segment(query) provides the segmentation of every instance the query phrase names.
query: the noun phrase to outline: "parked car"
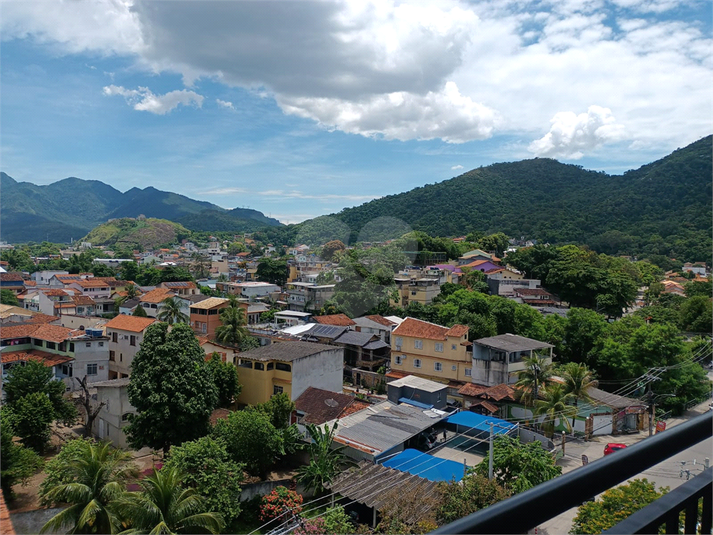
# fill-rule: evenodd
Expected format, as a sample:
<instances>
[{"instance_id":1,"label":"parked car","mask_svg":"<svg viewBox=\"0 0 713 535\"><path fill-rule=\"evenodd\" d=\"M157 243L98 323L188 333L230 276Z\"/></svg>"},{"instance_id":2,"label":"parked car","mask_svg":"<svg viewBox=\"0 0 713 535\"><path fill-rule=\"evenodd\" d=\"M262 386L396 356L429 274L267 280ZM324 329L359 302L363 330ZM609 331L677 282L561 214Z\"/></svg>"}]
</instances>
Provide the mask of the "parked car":
<instances>
[{"instance_id":1,"label":"parked car","mask_svg":"<svg viewBox=\"0 0 713 535\"><path fill-rule=\"evenodd\" d=\"M430 450L435 447L437 440L437 436L432 432L421 432L417 438L416 448L421 451L426 452Z\"/></svg>"},{"instance_id":2,"label":"parked car","mask_svg":"<svg viewBox=\"0 0 713 535\"><path fill-rule=\"evenodd\" d=\"M604 451L604 455L607 455L615 452L616 451L623 449L627 447L625 444L619 443L608 443L605 447Z\"/></svg>"}]
</instances>

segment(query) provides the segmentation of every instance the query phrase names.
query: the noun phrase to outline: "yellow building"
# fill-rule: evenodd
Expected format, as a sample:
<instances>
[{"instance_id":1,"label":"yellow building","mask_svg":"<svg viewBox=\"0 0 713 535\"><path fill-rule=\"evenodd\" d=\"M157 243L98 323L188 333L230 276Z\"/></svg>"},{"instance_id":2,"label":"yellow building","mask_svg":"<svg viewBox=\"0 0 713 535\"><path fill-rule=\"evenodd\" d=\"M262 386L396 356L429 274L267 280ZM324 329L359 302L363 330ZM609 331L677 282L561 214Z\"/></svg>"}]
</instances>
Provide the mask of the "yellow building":
<instances>
[{"instance_id":1,"label":"yellow building","mask_svg":"<svg viewBox=\"0 0 713 535\"><path fill-rule=\"evenodd\" d=\"M467 340L468 326L456 325L450 328L411 318L407 318L392 332L391 371L407 375L415 375L443 383L450 383L454 381L459 384L471 381L472 363L472 343ZM451 397L455 397L456 384L453 383L453 392L449 392Z\"/></svg>"},{"instance_id":2,"label":"yellow building","mask_svg":"<svg viewBox=\"0 0 713 535\"><path fill-rule=\"evenodd\" d=\"M245 352L238 353L236 365L242 390L237 400L240 405L255 405L266 402L275 394L286 393L293 402L310 386L338 393L342 393L344 349L339 347L300 341L276 341L271 344Z\"/></svg>"},{"instance_id":3,"label":"yellow building","mask_svg":"<svg viewBox=\"0 0 713 535\"><path fill-rule=\"evenodd\" d=\"M399 297L399 302L392 302L393 305L404 307L411 303L419 303L423 305L428 305L432 303L434 298L440 293L440 286L438 278L421 278L395 277L395 281Z\"/></svg>"}]
</instances>

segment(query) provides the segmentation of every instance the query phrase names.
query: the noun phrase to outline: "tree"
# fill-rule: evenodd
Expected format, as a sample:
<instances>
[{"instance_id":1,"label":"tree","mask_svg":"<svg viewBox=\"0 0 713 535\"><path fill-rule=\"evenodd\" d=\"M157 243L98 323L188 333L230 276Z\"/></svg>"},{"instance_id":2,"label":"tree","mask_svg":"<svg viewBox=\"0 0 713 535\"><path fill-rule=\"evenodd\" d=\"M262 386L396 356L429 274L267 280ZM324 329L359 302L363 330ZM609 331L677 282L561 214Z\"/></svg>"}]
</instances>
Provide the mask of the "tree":
<instances>
[{"instance_id":1,"label":"tree","mask_svg":"<svg viewBox=\"0 0 713 535\"><path fill-rule=\"evenodd\" d=\"M681 305L680 312L680 324L683 330L699 333L711 333L713 328L713 303L710 296L696 295L689 298Z\"/></svg>"},{"instance_id":2,"label":"tree","mask_svg":"<svg viewBox=\"0 0 713 535\"><path fill-rule=\"evenodd\" d=\"M247 321L245 310L240 307L236 297L231 295L229 306L222 310L220 314L222 325L215 328L215 337L217 342L233 346L238 346L244 340L249 337L249 333L246 327Z\"/></svg>"},{"instance_id":3,"label":"tree","mask_svg":"<svg viewBox=\"0 0 713 535\"><path fill-rule=\"evenodd\" d=\"M574 399L572 394L567 393L564 386L560 384L550 384L547 388L542 391L543 400L535 400L534 415L537 416L544 415L545 417L541 425L546 435L553 438L556 422L558 419L571 433L572 427L567 418L571 417L573 422L578 410L573 406L568 403Z\"/></svg>"},{"instance_id":4,"label":"tree","mask_svg":"<svg viewBox=\"0 0 713 535\"><path fill-rule=\"evenodd\" d=\"M244 465L236 462L231 459L224 443L209 436L194 441L186 442L179 446L175 446L171 448L169 460L164 468L175 468L184 474L183 482L187 486L195 489L206 501L207 509L221 514L228 528L237 519L241 511L240 501L236 497L240 496Z\"/></svg>"},{"instance_id":5,"label":"tree","mask_svg":"<svg viewBox=\"0 0 713 535\"><path fill-rule=\"evenodd\" d=\"M87 382L87 377L85 374L84 378L80 379L76 377L74 378L78 383L81 389L79 396L76 401L78 405L82 407L84 411L85 420L84 427L84 437L86 438L90 436L94 421L102 409L106 404L106 400L96 405L92 403L92 399Z\"/></svg>"},{"instance_id":6,"label":"tree","mask_svg":"<svg viewBox=\"0 0 713 535\"><path fill-rule=\"evenodd\" d=\"M290 424L290 416L295 409L295 404L290 399L289 395L285 393L280 393L273 396L266 402L258 405L257 409L265 413L269 417L272 424L276 429L282 429L287 428Z\"/></svg>"},{"instance_id":7,"label":"tree","mask_svg":"<svg viewBox=\"0 0 713 535\"><path fill-rule=\"evenodd\" d=\"M14 402L4 411L3 419L7 418L15 435L21 438L23 445L32 449L42 455L51 436L50 425L54 419L54 413L52 405L46 395L40 392L36 392L22 397Z\"/></svg>"},{"instance_id":8,"label":"tree","mask_svg":"<svg viewBox=\"0 0 713 535\"><path fill-rule=\"evenodd\" d=\"M507 435L499 435L494 439L493 462L493 470L495 481L514 494L522 492L561 474L563 468L556 466L553 456L543 448L538 440L524 445L518 438L514 438ZM474 467L474 472L487 477L490 462L486 459Z\"/></svg>"},{"instance_id":9,"label":"tree","mask_svg":"<svg viewBox=\"0 0 713 535\"><path fill-rule=\"evenodd\" d=\"M566 348L566 352L563 356L566 361L585 363L591 367L593 364L593 351L604 334L607 328L607 324L604 318L592 310L573 308L567 312L567 321L565 327L565 335L564 344Z\"/></svg>"},{"instance_id":10,"label":"tree","mask_svg":"<svg viewBox=\"0 0 713 535\"><path fill-rule=\"evenodd\" d=\"M428 533L438 528L435 517L435 512L438 505L437 498L434 494L423 495L410 492L405 492L400 488L396 487L387 492L382 503L384 504L380 510L381 520L377 528L377 533L394 534L415 534L419 535Z\"/></svg>"},{"instance_id":11,"label":"tree","mask_svg":"<svg viewBox=\"0 0 713 535\"><path fill-rule=\"evenodd\" d=\"M90 445L96 444L94 439L80 438L75 438L67 441L61 448L59 452L46 463L44 471L46 475L45 479L41 482L38 494L41 506L50 506L52 503L48 496L51 490L58 485L72 482L74 477L72 472L74 459L83 455L84 449Z\"/></svg>"},{"instance_id":12,"label":"tree","mask_svg":"<svg viewBox=\"0 0 713 535\"><path fill-rule=\"evenodd\" d=\"M536 354L531 357L524 358L525 369L518 373L518 380L515 386L520 390L521 400L527 405L533 405L538 398L539 389L547 385L551 380L553 373L552 364L547 362L547 359Z\"/></svg>"},{"instance_id":13,"label":"tree","mask_svg":"<svg viewBox=\"0 0 713 535\"><path fill-rule=\"evenodd\" d=\"M298 493L283 486L278 486L270 493L262 497L260 507L260 521L267 522L279 517L290 518L287 513L298 515L302 509L303 497Z\"/></svg>"},{"instance_id":14,"label":"tree","mask_svg":"<svg viewBox=\"0 0 713 535\"><path fill-rule=\"evenodd\" d=\"M598 534L611 528L624 519L658 499L668 492L668 487L661 487L657 490L655 483L650 482L646 478L633 480L627 483L605 491L600 498L592 502L587 502L579 507L570 534Z\"/></svg>"},{"instance_id":15,"label":"tree","mask_svg":"<svg viewBox=\"0 0 713 535\"><path fill-rule=\"evenodd\" d=\"M148 317L148 315L145 310L143 306L139 303L134 310L133 314L131 315L138 317Z\"/></svg>"},{"instance_id":16,"label":"tree","mask_svg":"<svg viewBox=\"0 0 713 535\"><path fill-rule=\"evenodd\" d=\"M171 325L175 323L189 323L189 316L182 311L182 302L179 298L174 296L175 297L168 297L162 301L160 309L157 315L157 319L165 322Z\"/></svg>"},{"instance_id":17,"label":"tree","mask_svg":"<svg viewBox=\"0 0 713 535\"><path fill-rule=\"evenodd\" d=\"M324 492L327 484L341 471L342 465L349 462L343 452L346 446L340 446L332 449L332 443L339 423L335 422L331 429L325 424L323 429L313 424L305 424L312 441L309 447L311 457L309 465L298 467L298 481L304 484L307 489L314 490L317 495Z\"/></svg>"},{"instance_id":18,"label":"tree","mask_svg":"<svg viewBox=\"0 0 713 535\"><path fill-rule=\"evenodd\" d=\"M136 282L139 278L140 269L138 263L134 261L130 261L128 262L122 262L119 267L123 280Z\"/></svg>"},{"instance_id":19,"label":"tree","mask_svg":"<svg viewBox=\"0 0 713 535\"><path fill-rule=\"evenodd\" d=\"M258 281L266 282L280 286L282 286L286 283L288 274L287 264L286 261L274 259L266 258L258 264L256 274Z\"/></svg>"},{"instance_id":20,"label":"tree","mask_svg":"<svg viewBox=\"0 0 713 535\"><path fill-rule=\"evenodd\" d=\"M337 252L346 250L346 246L342 241L338 240L333 240L326 243L322 248L321 257L325 260L331 261Z\"/></svg>"},{"instance_id":21,"label":"tree","mask_svg":"<svg viewBox=\"0 0 713 535\"><path fill-rule=\"evenodd\" d=\"M57 420L68 425L72 424L77 418L77 411L72 403L64 399L65 386L63 382L54 379L52 369L37 361L27 361L24 366L15 365L11 367L3 387L6 396L5 401L11 407L18 400L25 396L35 393L42 393L51 403L50 421Z\"/></svg>"},{"instance_id":22,"label":"tree","mask_svg":"<svg viewBox=\"0 0 713 535\"><path fill-rule=\"evenodd\" d=\"M268 470L274 463L282 448L281 436L277 429L272 425L268 416L260 411L252 410L244 410L230 413L227 419L222 419L218 421L213 430L213 437L223 440L232 459L237 462L245 463L248 472L254 475L265 476Z\"/></svg>"},{"instance_id":23,"label":"tree","mask_svg":"<svg viewBox=\"0 0 713 535\"><path fill-rule=\"evenodd\" d=\"M227 362L223 362L222 357L215 351L208 362L208 368L212 375L218 394L218 407L229 407L240 393L241 387L238 382L238 374L235 365Z\"/></svg>"},{"instance_id":24,"label":"tree","mask_svg":"<svg viewBox=\"0 0 713 535\"><path fill-rule=\"evenodd\" d=\"M199 438L207 434L210 428L209 418L218 401L217 390L205 362L205 354L189 325L176 323L169 332L167 323L155 323L147 328L140 348L133 360L128 392L129 401L138 411L131 417L126 432L131 446L137 449L146 446L163 450L165 455L172 445Z\"/></svg>"},{"instance_id":25,"label":"tree","mask_svg":"<svg viewBox=\"0 0 713 535\"><path fill-rule=\"evenodd\" d=\"M203 278L207 277L210 272L211 262L210 258L204 256L197 252L196 252L191 255L192 263L191 268L193 272L197 278Z\"/></svg>"},{"instance_id":26,"label":"tree","mask_svg":"<svg viewBox=\"0 0 713 535\"><path fill-rule=\"evenodd\" d=\"M0 482L5 499L9 500L13 498L12 486L19 482L25 485L28 479L42 468L43 462L42 458L33 450L13 442L13 431L11 427L9 419L3 417L0 421L0 431L1 435L0 452Z\"/></svg>"},{"instance_id":27,"label":"tree","mask_svg":"<svg viewBox=\"0 0 713 535\"><path fill-rule=\"evenodd\" d=\"M12 290L6 289L2 289L0 292L0 303L7 305L15 306L19 306L19 301L16 295Z\"/></svg>"},{"instance_id":28,"label":"tree","mask_svg":"<svg viewBox=\"0 0 713 535\"><path fill-rule=\"evenodd\" d=\"M130 453L114 449L107 443L94 444L88 441L80 441L65 467L66 482L60 482L46 490L44 497L49 503L59 504L67 503L71 506L62 510L43 526L41 533L48 531L57 532L64 527L69 527L72 533L114 533L120 530L122 513L116 500L124 493L126 483L129 479L136 476L136 471L128 462L131 457Z\"/></svg>"},{"instance_id":29,"label":"tree","mask_svg":"<svg viewBox=\"0 0 713 535\"><path fill-rule=\"evenodd\" d=\"M563 378L565 382L564 387L566 393L572 396L574 407L576 408L580 399L586 402L592 401L588 393L589 388L593 387L597 384L591 371L584 364L568 363L564 368ZM574 427L576 414L572 418L572 427Z\"/></svg>"},{"instance_id":30,"label":"tree","mask_svg":"<svg viewBox=\"0 0 713 535\"><path fill-rule=\"evenodd\" d=\"M155 533L155 534L194 533L205 531L214 534L220 533L225 524L221 514L214 512L206 512L207 502L194 488L185 487L184 476L176 467L165 467L140 481L141 491L123 494L117 505L132 527L122 533L132 534Z\"/></svg>"},{"instance_id":31,"label":"tree","mask_svg":"<svg viewBox=\"0 0 713 535\"><path fill-rule=\"evenodd\" d=\"M490 480L485 476L475 473L471 470L460 482L440 483L438 490L440 497L436 517L439 524L447 524L500 501L510 496L510 492L503 487L495 480Z\"/></svg>"}]
</instances>

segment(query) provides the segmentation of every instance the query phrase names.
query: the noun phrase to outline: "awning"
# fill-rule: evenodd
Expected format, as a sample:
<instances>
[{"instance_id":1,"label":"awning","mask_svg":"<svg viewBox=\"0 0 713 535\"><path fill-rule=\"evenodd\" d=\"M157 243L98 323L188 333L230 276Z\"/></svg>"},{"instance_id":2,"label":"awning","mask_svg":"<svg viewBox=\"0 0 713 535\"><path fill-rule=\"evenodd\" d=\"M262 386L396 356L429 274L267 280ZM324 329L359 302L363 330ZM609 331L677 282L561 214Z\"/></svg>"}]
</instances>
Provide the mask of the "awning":
<instances>
[{"instance_id":1,"label":"awning","mask_svg":"<svg viewBox=\"0 0 713 535\"><path fill-rule=\"evenodd\" d=\"M433 408L433 405L430 405L415 401L408 398L402 397L403 398L399 398L399 403L404 403L412 405L423 409L426 410Z\"/></svg>"}]
</instances>

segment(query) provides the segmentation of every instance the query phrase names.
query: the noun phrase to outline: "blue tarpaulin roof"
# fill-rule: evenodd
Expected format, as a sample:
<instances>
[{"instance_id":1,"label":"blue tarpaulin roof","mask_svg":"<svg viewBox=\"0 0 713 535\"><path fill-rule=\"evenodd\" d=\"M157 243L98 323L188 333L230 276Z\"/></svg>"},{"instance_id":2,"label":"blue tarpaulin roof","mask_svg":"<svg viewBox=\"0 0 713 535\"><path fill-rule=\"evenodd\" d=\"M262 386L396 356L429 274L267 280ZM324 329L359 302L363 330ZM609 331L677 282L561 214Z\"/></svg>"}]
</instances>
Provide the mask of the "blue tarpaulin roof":
<instances>
[{"instance_id":1,"label":"blue tarpaulin roof","mask_svg":"<svg viewBox=\"0 0 713 535\"><path fill-rule=\"evenodd\" d=\"M490 423L494 423L493 434L502 434L516 428L516 425L501 419L482 415L469 411L461 411L450 416L445 420L449 423L469 428L475 431L481 431L490 432Z\"/></svg>"},{"instance_id":2,"label":"blue tarpaulin roof","mask_svg":"<svg viewBox=\"0 0 713 535\"><path fill-rule=\"evenodd\" d=\"M463 477L464 473L464 465L455 461L434 457L414 449L407 449L396 456L383 463L384 466L424 478L433 481L450 481L454 479L459 482Z\"/></svg>"},{"instance_id":3,"label":"blue tarpaulin roof","mask_svg":"<svg viewBox=\"0 0 713 535\"><path fill-rule=\"evenodd\" d=\"M424 409L429 409L433 408L433 405L430 405L415 401L408 398L402 397L403 398L399 398L399 403L404 403L408 404Z\"/></svg>"}]
</instances>

